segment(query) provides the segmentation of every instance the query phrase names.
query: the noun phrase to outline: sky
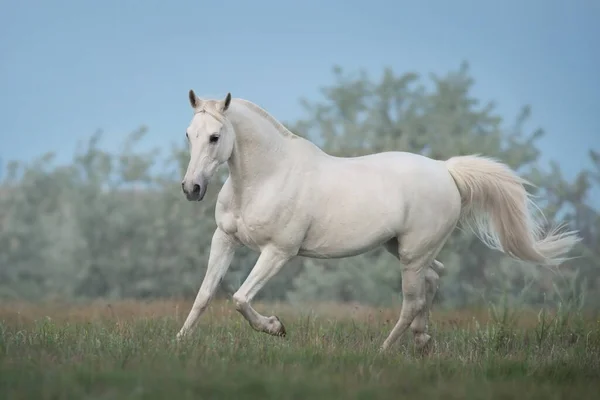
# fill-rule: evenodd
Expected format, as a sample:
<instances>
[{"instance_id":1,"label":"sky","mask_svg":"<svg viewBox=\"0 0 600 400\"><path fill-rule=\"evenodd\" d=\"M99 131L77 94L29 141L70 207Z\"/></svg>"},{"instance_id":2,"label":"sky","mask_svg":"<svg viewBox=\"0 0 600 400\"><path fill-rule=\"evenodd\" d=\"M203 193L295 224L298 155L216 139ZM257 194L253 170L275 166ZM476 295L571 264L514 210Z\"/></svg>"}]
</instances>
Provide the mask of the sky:
<instances>
[{"instance_id":1,"label":"sky","mask_svg":"<svg viewBox=\"0 0 600 400\"><path fill-rule=\"evenodd\" d=\"M149 130L144 143L151 147L181 143L191 116L186 92L192 87L200 95L223 97L229 92L259 104L279 120L287 122L306 117L299 99L318 100L321 88L333 82L332 66L339 65L348 72L366 71L375 78L388 66L397 73L410 72L446 74L467 60L475 83L472 94L485 102L495 100L498 112L511 123L523 105L532 105L532 117L527 129L543 128L547 133L539 143L542 153L542 168L552 159L560 164L568 178L590 165L587 154L590 147L600 151L600 0L408 1L358 0L253 1L192 1L122 0L80 1L0 0L0 158L4 164L9 160L30 160L50 150L57 153L59 161L70 161L77 145L101 129L103 148L118 149L127 134L145 124Z\"/></svg>"}]
</instances>

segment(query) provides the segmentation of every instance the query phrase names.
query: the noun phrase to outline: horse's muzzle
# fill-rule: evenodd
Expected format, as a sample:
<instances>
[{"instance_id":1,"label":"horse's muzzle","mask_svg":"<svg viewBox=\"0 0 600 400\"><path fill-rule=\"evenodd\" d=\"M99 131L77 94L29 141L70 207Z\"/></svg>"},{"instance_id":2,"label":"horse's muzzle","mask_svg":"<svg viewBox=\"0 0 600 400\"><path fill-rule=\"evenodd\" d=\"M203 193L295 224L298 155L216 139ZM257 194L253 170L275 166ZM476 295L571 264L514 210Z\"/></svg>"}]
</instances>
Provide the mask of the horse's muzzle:
<instances>
[{"instance_id":1,"label":"horse's muzzle","mask_svg":"<svg viewBox=\"0 0 600 400\"><path fill-rule=\"evenodd\" d=\"M201 201L204 197L206 193L207 187L208 186L206 180L202 179L192 182L186 181L184 180L181 185L182 185L182 189L188 201Z\"/></svg>"}]
</instances>

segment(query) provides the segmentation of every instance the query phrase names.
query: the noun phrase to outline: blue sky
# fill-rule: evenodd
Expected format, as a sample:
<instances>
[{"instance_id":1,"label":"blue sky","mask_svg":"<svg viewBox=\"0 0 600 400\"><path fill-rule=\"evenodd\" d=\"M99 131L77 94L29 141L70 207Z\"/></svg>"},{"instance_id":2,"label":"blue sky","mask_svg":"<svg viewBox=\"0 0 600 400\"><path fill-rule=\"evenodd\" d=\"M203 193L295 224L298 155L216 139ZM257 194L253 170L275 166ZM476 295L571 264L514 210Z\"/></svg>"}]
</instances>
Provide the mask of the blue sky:
<instances>
[{"instance_id":1,"label":"blue sky","mask_svg":"<svg viewBox=\"0 0 600 400\"><path fill-rule=\"evenodd\" d=\"M47 151L57 151L60 160L70 160L77 143L102 129L104 146L116 149L126 134L144 124L150 129L145 142L150 146L164 146L181 139L190 118L186 92L192 87L200 94L222 97L227 91L260 104L280 120L289 121L305 116L299 98L317 99L320 87L332 83L332 66L337 63L350 72L364 68L375 77L388 65L399 73L408 71L446 73L468 60L475 81L474 96L498 102L498 111L511 121L523 105L532 104L533 114L529 128L543 127L547 133L541 143L544 164L551 159L558 161L570 177L587 164L588 148L600 149L600 49L600 1L592 0L416 1L254 1L178 1L136 0L70 1L0 0L0 158L28 160Z\"/></svg>"}]
</instances>

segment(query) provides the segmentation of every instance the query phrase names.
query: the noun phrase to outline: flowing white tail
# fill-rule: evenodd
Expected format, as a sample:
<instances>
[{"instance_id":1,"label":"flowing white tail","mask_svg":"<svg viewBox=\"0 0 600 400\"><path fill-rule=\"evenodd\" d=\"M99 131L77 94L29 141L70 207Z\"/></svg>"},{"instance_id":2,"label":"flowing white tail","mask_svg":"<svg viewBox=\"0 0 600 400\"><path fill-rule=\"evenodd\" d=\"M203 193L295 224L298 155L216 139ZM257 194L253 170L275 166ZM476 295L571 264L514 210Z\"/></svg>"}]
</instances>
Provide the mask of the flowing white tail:
<instances>
[{"instance_id":1,"label":"flowing white tail","mask_svg":"<svg viewBox=\"0 0 600 400\"><path fill-rule=\"evenodd\" d=\"M524 185L531 184L520 177L507 166L492 159L475 155L452 157L446 161L447 168L455 181L461 195L462 203L461 223L472 229L479 239L491 248L499 250L514 258L549 265L559 264L566 259L565 255L580 239L574 231L559 232L560 226L555 226L543 237L542 232L542 222L535 220L530 207L537 209Z\"/></svg>"}]
</instances>

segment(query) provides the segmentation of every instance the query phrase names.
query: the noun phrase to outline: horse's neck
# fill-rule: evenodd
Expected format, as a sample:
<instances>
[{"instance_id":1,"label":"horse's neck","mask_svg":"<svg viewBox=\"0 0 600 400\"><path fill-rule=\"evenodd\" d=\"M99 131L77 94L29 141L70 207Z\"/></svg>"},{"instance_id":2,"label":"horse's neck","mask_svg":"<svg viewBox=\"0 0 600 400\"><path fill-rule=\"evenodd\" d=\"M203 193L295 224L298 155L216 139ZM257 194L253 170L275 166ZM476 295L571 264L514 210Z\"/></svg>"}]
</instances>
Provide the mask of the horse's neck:
<instances>
[{"instance_id":1,"label":"horse's neck","mask_svg":"<svg viewBox=\"0 0 600 400\"><path fill-rule=\"evenodd\" d=\"M236 137L233 152L229 162L230 175L236 191L241 191L265 178L274 171L280 170L288 159L287 154L289 150L289 138L283 136L272 123L249 108L242 103L232 102L228 118L236 133Z\"/></svg>"}]
</instances>

